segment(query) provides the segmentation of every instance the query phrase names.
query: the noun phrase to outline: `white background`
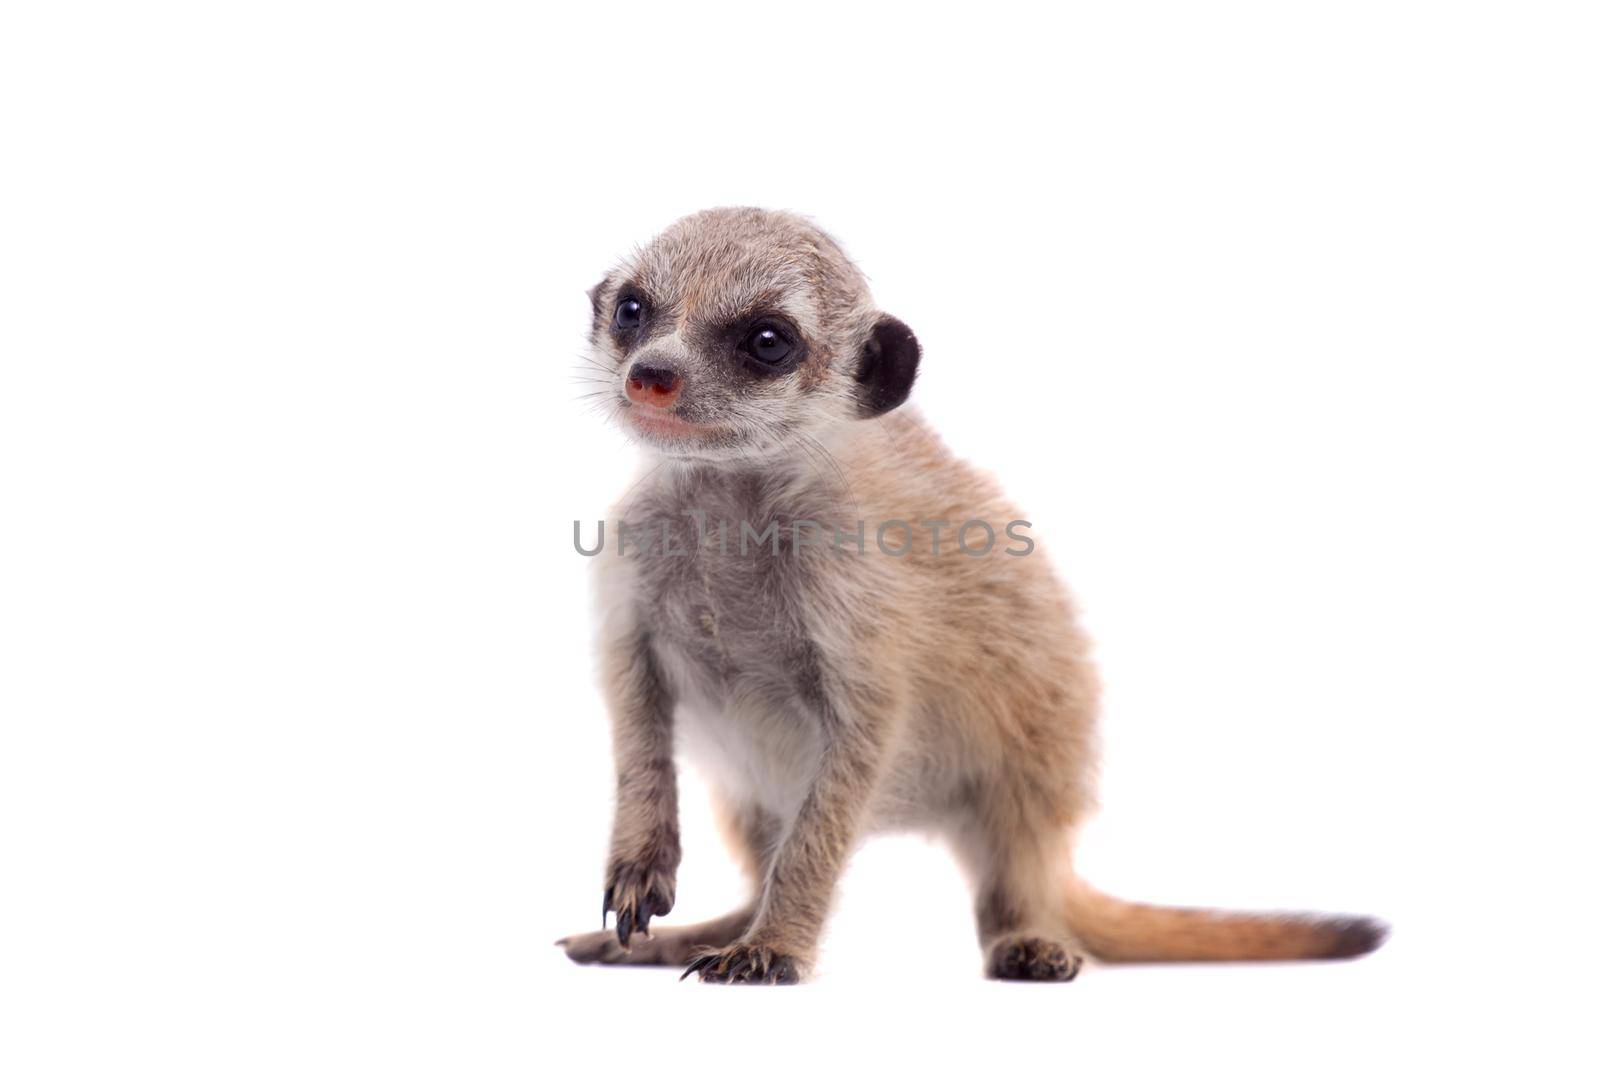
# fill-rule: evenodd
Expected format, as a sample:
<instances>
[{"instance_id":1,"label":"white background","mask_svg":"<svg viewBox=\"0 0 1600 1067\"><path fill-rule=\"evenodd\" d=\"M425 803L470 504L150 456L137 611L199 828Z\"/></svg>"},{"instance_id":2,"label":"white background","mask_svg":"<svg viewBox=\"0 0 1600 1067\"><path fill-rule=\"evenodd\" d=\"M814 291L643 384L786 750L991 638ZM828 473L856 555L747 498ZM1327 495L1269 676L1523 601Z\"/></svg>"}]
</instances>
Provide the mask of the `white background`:
<instances>
[{"instance_id":1,"label":"white background","mask_svg":"<svg viewBox=\"0 0 1600 1067\"><path fill-rule=\"evenodd\" d=\"M1520 1049L1540 1063L1578 1059L1592 1009L1596 555L1597 34L1587 5L1390 3L1052 6L298 4L154 6L14 3L0 15L0 539L0 1058L9 1063L169 1063L1412 1062ZM1081 868L1108 891L1179 903L1372 911L1396 926L1387 949L1350 965L1092 970L1068 988L983 984L964 890L945 854L917 839L873 842L848 873L815 983L788 991L701 987L664 972L576 968L550 942L597 925L611 776L605 718L592 686L586 574L569 538L633 477L633 451L574 399L588 288L614 258L688 210L735 202L798 209L839 235L926 349L915 400L958 452L999 473L1079 594L1108 680L1102 814L1082 847ZM678 915L705 917L735 902L739 889L689 778Z\"/></svg>"}]
</instances>

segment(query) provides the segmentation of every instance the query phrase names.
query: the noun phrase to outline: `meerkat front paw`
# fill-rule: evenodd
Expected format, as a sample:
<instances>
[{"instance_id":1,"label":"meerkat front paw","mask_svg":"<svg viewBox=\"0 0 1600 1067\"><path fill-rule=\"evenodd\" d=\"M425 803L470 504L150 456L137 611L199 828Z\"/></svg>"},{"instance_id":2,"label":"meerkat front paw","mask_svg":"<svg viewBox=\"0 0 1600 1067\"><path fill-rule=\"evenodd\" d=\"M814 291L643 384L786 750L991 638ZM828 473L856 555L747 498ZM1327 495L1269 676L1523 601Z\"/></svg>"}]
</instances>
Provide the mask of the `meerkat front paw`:
<instances>
[{"instance_id":1,"label":"meerkat front paw","mask_svg":"<svg viewBox=\"0 0 1600 1067\"><path fill-rule=\"evenodd\" d=\"M680 979L697 973L702 982L724 984L794 984L801 980L804 968L799 958L759 944L739 943L719 951L707 951L691 960Z\"/></svg>"},{"instance_id":2,"label":"meerkat front paw","mask_svg":"<svg viewBox=\"0 0 1600 1067\"><path fill-rule=\"evenodd\" d=\"M607 914L616 912L616 937L622 949L628 950L631 937L636 933L648 936L650 918L669 914L675 900L675 866L652 858L641 861L613 860L609 868L603 904L603 925Z\"/></svg>"},{"instance_id":3,"label":"meerkat front paw","mask_svg":"<svg viewBox=\"0 0 1600 1067\"><path fill-rule=\"evenodd\" d=\"M1070 981L1077 975L1082 963L1082 958L1071 944L1051 938L1019 935L1003 937L993 944L988 952L987 973L990 978L1018 981Z\"/></svg>"}]
</instances>

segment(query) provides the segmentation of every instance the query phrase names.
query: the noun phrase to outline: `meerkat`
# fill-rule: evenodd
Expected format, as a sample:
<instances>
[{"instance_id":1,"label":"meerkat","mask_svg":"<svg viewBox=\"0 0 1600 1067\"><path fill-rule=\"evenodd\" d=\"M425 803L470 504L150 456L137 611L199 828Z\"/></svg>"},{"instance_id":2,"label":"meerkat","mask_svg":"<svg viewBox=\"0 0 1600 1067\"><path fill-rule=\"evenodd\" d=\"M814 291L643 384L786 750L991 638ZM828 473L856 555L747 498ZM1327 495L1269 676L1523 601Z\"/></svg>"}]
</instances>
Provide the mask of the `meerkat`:
<instances>
[{"instance_id":1,"label":"meerkat","mask_svg":"<svg viewBox=\"0 0 1600 1067\"><path fill-rule=\"evenodd\" d=\"M650 452L650 468L613 513L623 538L596 553L600 678L610 717L617 779L602 911L615 925L558 942L576 962L672 965L711 983L786 984L809 975L840 873L854 847L871 833L924 830L948 842L974 886L977 935L990 978L1070 981L1084 961L1225 961L1355 957L1375 949L1387 930L1370 917L1219 912L1124 902L1092 889L1072 873L1073 834L1092 809L1099 688L1089 649L1066 590L1029 534L982 554L954 541L958 526L1006 530L1019 515L990 479L953 456L906 402L922 355L912 330L875 307L864 276L829 235L797 215L742 207L686 216L613 269L591 292L590 356L606 413ZM676 757L681 752L705 770L726 839L754 886L748 905L691 926L650 926L673 909L680 854ZM643 546L640 531L662 530Z\"/></svg>"}]
</instances>

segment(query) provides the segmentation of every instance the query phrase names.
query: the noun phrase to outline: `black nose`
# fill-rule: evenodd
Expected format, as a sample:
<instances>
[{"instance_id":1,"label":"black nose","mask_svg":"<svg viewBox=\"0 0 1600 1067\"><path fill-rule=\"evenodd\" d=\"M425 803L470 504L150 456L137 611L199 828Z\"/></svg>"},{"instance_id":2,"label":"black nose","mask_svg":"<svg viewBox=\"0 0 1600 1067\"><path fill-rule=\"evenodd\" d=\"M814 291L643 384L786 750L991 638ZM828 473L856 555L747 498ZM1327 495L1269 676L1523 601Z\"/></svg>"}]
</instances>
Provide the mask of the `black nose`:
<instances>
[{"instance_id":1,"label":"black nose","mask_svg":"<svg viewBox=\"0 0 1600 1067\"><path fill-rule=\"evenodd\" d=\"M636 388L652 387L663 392L673 392L680 383L680 376L670 368L636 363L630 370L629 383Z\"/></svg>"}]
</instances>

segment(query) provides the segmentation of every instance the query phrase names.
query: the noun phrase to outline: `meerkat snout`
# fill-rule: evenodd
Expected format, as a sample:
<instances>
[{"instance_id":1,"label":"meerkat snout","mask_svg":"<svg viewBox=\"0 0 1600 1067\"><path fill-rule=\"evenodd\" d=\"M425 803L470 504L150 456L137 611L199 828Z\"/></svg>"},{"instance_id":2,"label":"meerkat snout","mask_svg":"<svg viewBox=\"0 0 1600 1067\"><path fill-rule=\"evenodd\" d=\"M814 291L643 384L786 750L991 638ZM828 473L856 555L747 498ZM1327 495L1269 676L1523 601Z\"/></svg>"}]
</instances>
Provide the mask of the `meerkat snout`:
<instances>
[{"instance_id":1,"label":"meerkat snout","mask_svg":"<svg viewBox=\"0 0 1600 1067\"><path fill-rule=\"evenodd\" d=\"M628 400L633 403L661 409L671 409L682 391L682 378L675 370L667 366L645 363L635 363L628 375L625 388Z\"/></svg>"}]
</instances>

